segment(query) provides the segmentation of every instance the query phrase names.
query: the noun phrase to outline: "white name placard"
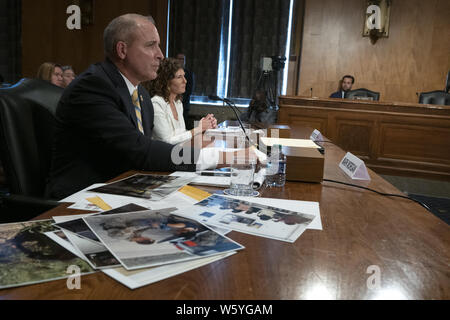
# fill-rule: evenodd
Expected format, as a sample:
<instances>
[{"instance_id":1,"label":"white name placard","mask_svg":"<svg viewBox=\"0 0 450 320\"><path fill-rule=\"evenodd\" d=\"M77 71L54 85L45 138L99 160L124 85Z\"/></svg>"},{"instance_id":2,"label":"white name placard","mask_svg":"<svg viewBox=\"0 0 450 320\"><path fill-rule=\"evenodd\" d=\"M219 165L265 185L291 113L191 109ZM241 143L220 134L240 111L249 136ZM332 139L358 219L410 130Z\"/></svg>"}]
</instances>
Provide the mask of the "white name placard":
<instances>
[{"instance_id":1,"label":"white name placard","mask_svg":"<svg viewBox=\"0 0 450 320\"><path fill-rule=\"evenodd\" d=\"M312 133L310 137L310 140L315 141L324 141L323 137L320 131L316 129L312 132Z\"/></svg>"},{"instance_id":2,"label":"white name placard","mask_svg":"<svg viewBox=\"0 0 450 320\"><path fill-rule=\"evenodd\" d=\"M364 161L363 161L354 155L349 152L344 156L344 157L340 163L339 166L345 173L353 179L356 180L371 180L366 167Z\"/></svg>"}]
</instances>

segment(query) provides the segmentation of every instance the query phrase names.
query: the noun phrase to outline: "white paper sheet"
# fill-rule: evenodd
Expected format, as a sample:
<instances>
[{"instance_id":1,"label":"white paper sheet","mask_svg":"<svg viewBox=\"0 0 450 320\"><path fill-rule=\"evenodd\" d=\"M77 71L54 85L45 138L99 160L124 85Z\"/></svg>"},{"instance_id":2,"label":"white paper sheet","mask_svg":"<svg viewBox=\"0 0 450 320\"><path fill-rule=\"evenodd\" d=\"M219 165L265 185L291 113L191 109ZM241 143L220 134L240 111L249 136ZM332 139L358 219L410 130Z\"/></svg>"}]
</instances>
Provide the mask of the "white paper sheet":
<instances>
[{"instance_id":1,"label":"white paper sheet","mask_svg":"<svg viewBox=\"0 0 450 320\"><path fill-rule=\"evenodd\" d=\"M91 214L82 214L80 215L76 215L60 216L56 216L52 217L56 224L57 223L61 223L70 221L82 218L88 216L93 215Z\"/></svg>"},{"instance_id":2,"label":"white paper sheet","mask_svg":"<svg viewBox=\"0 0 450 320\"><path fill-rule=\"evenodd\" d=\"M106 269L101 270L102 272L131 289L135 289L147 285L175 276L223 259L237 253L235 252L231 252L226 254L210 257L198 259L193 261L177 263L158 267L143 269L135 271L126 271L123 267L118 268ZM84 256L74 248L71 243L59 237L52 232L47 232L46 235L54 241L62 246L69 251L81 258Z\"/></svg>"},{"instance_id":3,"label":"white paper sheet","mask_svg":"<svg viewBox=\"0 0 450 320\"><path fill-rule=\"evenodd\" d=\"M298 139L278 138L274 138L262 137L261 140L265 146L272 146L275 144L279 144L283 146L289 147L293 147L314 148L316 149L321 148L320 147L312 141L308 139Z\"/></svg>"},{"instance_id":4,"label":"white paper sheet","mask_svg":"<svg viewBox=\"0 0 450 320\"><path fill-rule=\"evenodd\" d=\"M189 261L209 256L220 255L225 253L245 249L240 244L207 228L198 221L174 216L175 208L170 208L163 210L151 210L128 213L118 213L112 216L106 215L99 215L82 218L85 222L102 243L127 270L133 270L170 264L177 262ZM147 238L153 241L146 246L134 240L134 238ZM106 228L106 223L116 226L119 221L120 228ZM112 233L111 229L120 230Z\"/></svg>"},{"instance_id":5,"label":"white paper sheet","mask_svg":"<svg viewBox=\"0 0 450 320\"><path fill-rule=\"evenodd\" d=\"M140 287L160 281L209 264L223 259L237 253L235 252L231 252L226 254L209 257L187 262L177 263L151 268L134 271L127 271L123 268L107 269L101 271L131 289L135 289Z\"/></svg>"},{"instance_id":6,"label":"white paper sheet","mask_svg":"<svg viewBox=\"0 0 450 320\"><path fill-rule=\"evenodd\" d=\"M195 185L215 186L222 187L229 187L230 185L231 177L213 176L204 176L199 172L186 172L178 171L171 174L171 176L192 177L193 179L190 184ZM254 187L259 188L263 185L265 178L265 173L266 173L265 169L262 169L254 174ZM213 172L213 170L203 171L206 172Z\"/></svg>"},{"instance_id":7,"label":"white paper sheet","mask_svg":"<svg viewBox=\"0 0 450 320\"><path fill-rule=\"evenodd\" d=\"M295 200L291 200L271 198L248 197L244 197L226 196L228 197L255 203L277 207L283 209L294 211L299 211L316 216L316 218L308 225L307 229L323 230L321 220L319 202L312 202Z\"/></svg>"},{"instance_id":8,"label":"white paper sheet","mask_svg":"<svg viewBox=\"0 0 450 320\"><path fill-rule=\"evenodd\" d=\"M97 208L95 211L101 212L105 211L88 202L86 198L94 197L98 196L113 209L115 209L130 203L133 203L149 209L160 209L170 207L184 208L197 202L197 201L179 192L173 193L159 201L149 201L145 199L139 199L139 198L116 195L97 193L86 191L88 189L104 185L105 184L95 184L60 201L61 202L76 202L68 208L73 209L94 211L93 206Z\"/></svg>"},{"instance_id":9,"label":"white paper sheet","mask_svg":"<svg viewBox=\"0 0 450 320\"><path fill-rule=\"evenodd\" d=\"M295 242L300 235L305 231L308 225L318 217L314 214L310 214L303 211L297 205L294 210L280 208L277 204L277 199L271 199L268 204L256 203L254 200L259 198L239 199L218 195L214 195L198 203L189 210L182 211L178 210L173 214L182 215L194 219L206 224L229 229L257 236L289 242Z\"/></svg>"}]
</instances>

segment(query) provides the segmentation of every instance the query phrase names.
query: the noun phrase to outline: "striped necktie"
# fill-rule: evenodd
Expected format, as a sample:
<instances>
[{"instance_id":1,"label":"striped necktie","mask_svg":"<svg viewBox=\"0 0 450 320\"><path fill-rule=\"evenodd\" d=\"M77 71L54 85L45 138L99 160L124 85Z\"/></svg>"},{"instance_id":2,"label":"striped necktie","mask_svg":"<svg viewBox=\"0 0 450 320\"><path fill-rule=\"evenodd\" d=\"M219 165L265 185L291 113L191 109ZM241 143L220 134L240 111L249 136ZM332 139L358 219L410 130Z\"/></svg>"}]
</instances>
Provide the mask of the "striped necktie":
<instances>
[{"instance_id":1,"label":"striped necktie","mask_svg":"<svg viewBox=\"0 0 450 320\"><path fill-rule=\"evenodd\" d=\"M139 100L138 93L137 89L135 89L132 95L132 101L135 108L136 117L137 117L138 128L143 135L144 133L144 131L142 123L142 119L141 108Z\"/></svg>"}]
</instances>

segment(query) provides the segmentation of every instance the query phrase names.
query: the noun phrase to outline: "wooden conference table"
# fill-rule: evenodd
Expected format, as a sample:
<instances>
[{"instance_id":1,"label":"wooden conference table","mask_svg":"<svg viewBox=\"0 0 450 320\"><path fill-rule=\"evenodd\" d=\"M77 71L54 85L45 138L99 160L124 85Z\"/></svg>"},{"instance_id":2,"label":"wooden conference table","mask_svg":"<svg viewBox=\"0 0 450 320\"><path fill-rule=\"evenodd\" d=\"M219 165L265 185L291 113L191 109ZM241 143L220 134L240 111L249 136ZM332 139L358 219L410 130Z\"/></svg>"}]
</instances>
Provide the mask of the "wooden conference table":
<instances>
[{"instance_id":1,"label":"wooden conference table","mask_svg":"<svg viewBox=\"0 0 450 320\"><path fill-rule=\"evenodd\" d=\"M0 291L0 299L213 299L442 299L450 299L450 227L416 203L405 199L384 197L368 191L326 182L320 184L293 182L287 182L284 188L262 189L262 197L320 202L320 208L323 230L306 230L294 244L233 232L228 236L244 245L245 249L228 258L136 290L131 290L101 272L81 277L81 290L67 290L66 279ZM328 142L325 146L325 161L324 178L352 182L337 166L344 155L344 151ZM401 194L398 190L369 169L372 180L368 182L355 182L383 192ZM40 216L36 219L50 218L54 216L81 213L66 208L70 204L65 204ZM379 268L380 285L377 289L367 285L369 277L374 278L374 265ZM309 129L295 128L294 134L297 138L309 137ZM133 173L129 172L119 178Z\"/></svg>"}]
</instances>

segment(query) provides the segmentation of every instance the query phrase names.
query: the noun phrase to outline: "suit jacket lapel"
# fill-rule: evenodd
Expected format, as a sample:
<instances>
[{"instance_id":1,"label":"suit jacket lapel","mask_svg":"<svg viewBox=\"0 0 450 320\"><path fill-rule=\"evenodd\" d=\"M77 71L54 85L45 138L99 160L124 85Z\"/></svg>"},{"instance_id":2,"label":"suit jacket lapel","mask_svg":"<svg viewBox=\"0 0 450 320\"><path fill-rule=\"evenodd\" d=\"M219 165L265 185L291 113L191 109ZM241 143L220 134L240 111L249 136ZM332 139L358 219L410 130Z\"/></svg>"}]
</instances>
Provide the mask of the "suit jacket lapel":
<instances>
[{"instance_id":1,"label":"suit jacket lapel","mask_svg":"<svg viewBox=\"0 0 450 320\"><path fill-rule=\"evenodd\" d=\"M139 84L138 89L138 90L141 108L144 132L146 136L151 136L152 132L153 123L153 119L154 113L152 104L148 94L145 88L140 85Z\"/></svg>"},{"instance_id":2,"label":"suit jacket lapel","mask_svg":"<svg viewBox=\"0 0 450 320\"><path fill-rule=\"evenodd\" d=\"M101 64L105 72L111 80L115 87L125 107L125 110L128 116L136 128L138 128L136 115L134 106L132 102L131 96L129 92L126 84L123 78L117 69L117 68L112 62L107 59L103 62Z\"/></svg>"},{"instance_id":3,"label":"suit jacket lapel","mask_svg":"<svg viewBox=\"0 0 450 320\"><path fill-rule=\"evenodd\" d=\"M120 97L126 107L127 112L131 120L136 128L138 128L137 119L135 111L135 107L132 102L132 99L126 86L125 81L124 83L125 87L118 87L117 89Z\"/></svg>"}]
</instances>

